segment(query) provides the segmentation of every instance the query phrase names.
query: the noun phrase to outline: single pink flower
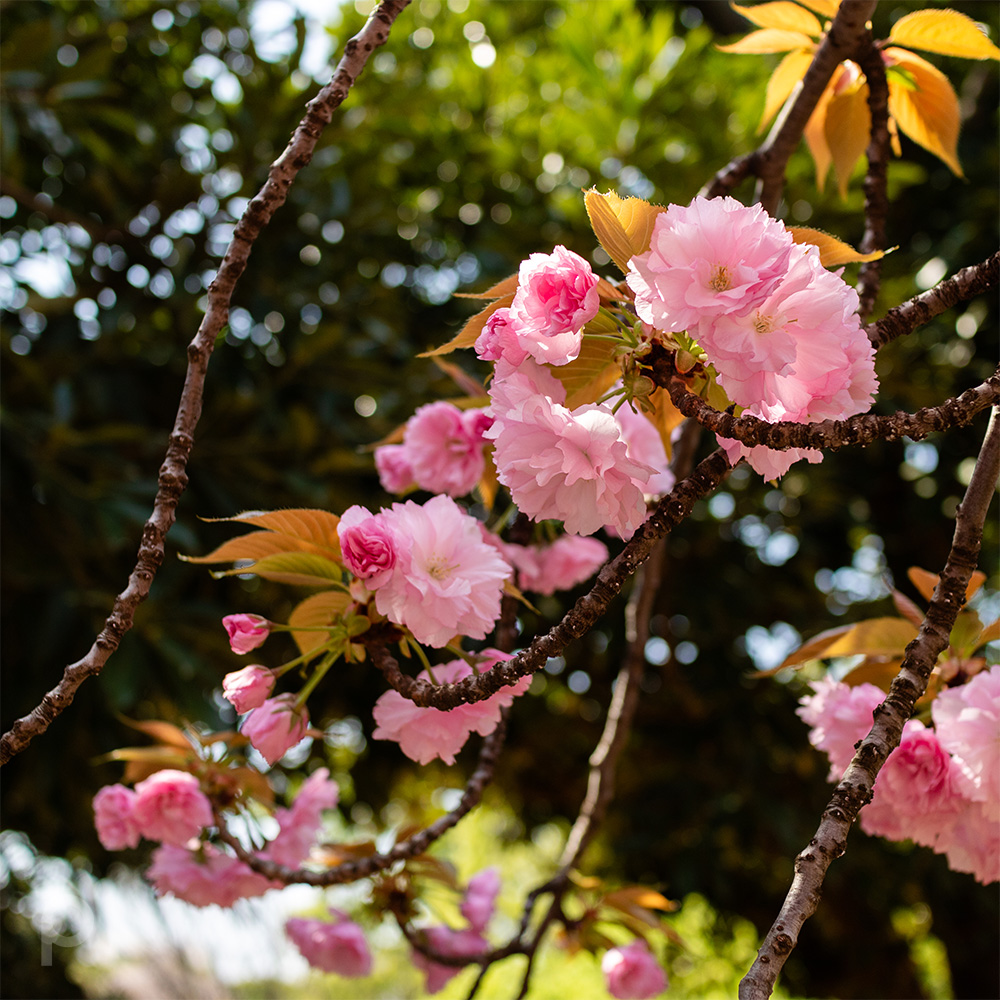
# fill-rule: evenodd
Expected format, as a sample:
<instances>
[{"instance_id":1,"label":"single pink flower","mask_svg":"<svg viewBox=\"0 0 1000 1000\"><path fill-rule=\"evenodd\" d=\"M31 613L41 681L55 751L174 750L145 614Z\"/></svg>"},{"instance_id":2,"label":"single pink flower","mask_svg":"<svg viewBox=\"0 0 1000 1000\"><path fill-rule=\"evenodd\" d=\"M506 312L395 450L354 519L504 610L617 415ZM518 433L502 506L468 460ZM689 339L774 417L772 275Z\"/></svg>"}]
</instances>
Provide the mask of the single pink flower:
<instances>
[{"instance_id":1,"label":"single pink flower","mask_svg":"<svg viewBox=\"0 0 1000 1000\"><path fill-rule=\"evenodd\" d=\"M853 687L826 677L813 684L813 694L802 697L797 713L810 728L809 741L815 747L826 752L831 764L828 781L839 781L855 753L855 744L866 736L872 728L874 709L885 700L885 693L875 685L864 683Z\"/></svg>"},{"instance_id":2,"label":"single pink flower","mask_svg":"<svg viewBox=\"0 0 1000 1000\"><path fill-rule=\"evenodd\" d=\"M223 617L222 622L228 634L232 651L241 655L245 654L263 644L269 633L270 627L268 622L259 616L247 614L237 614Z\"/></svg>"},{"instance_id":3,"label":"single pink flower","mask_svg":"<svg viewBox=\"0 0 1000 1000\"><path fill-rule=\"evenodd\" d=\"M295 695L285 694L267 700L243 719L241 731L271 767L305 737L308 727L308 716L304 707L295 708Z\"/></svg>"},{"instance_id":4,"label":"single pink flower","mask_svg":"<svg viewBox=\"0 0 1000 1000\"><path fill-rule=\"evenodd\" d=\"M382 487L389 493L403 494L415 486L412 466L408 449L402 445L386 445L375 449L374 456L375 463Z\"/></svg>"},{"instance_id":5,"label":"single pink flower","mask_svg":"<svg viewBox=\"0 0 1000 1000\"><path fill-rule=\"evenodd\" d=\"M134 791L120 784L115 784L101 788L94 797L93 804L95 824L99 840L105 849L115 851L138 846L141 835L140 829L133 816L134 805L137 797Z\"/></svg>"},{"instance_id":6,"label":"single pink flower","mask_svg":"<svg viewBox=\"0 0 1000 1000\"><path fill-rule=\"evenodd\" d=\"M447 401L438 401L418 408L407 424L403 444L407 450L417 487L427 491L457 497L469 494L482 477L485 467L483 432L491 422L482 410L462 410Z\"/></svg>"},{"instance_id":7,"label":"single pink flower","mask_svg":"<svg viewBox=\"0 0 1000 1000\"><path fill-rule=\"evenodd\" d=\"M520 264L518 284L507 321L516 338L518 346L539 362L560 366L578 357L581 348L583 326L597 315L600 306L597 277L583 258L562 246L557 246L551 255L536 253Z\"/></svg>"},{"instance_id":8,"label":"single pink flower","mask_svg":"<svg viewBox=\"0 0 1000 1000\"><path fill-rule=\"evenodd\" d=\"M261 665L254 664L246 667L239 671L228 673L223 680L223 695L233 706L238 713L242 714L260 706L272 692L275 684L275 676L272 671Z\"/></svg>"},{"instance_id":9,"label":"single pink flower","mask_svg":"<svg viewBox=\"0 0 1000 1000\"><path fill-rule=\"evenodd\" d=\"M520 346L515 330L516 320L512 319L511 310L505 306L495 310L487 320L474 346L475 351L480 360L497 361L503 359L515 366L522 364L528 356L528 352Z\"/></svg>"},{"instance_id":10,"label":"single pink flower","mask_svg":"<svg viewBox=\"0 0 1000 1000\"><path fill-rule=\"evenodd\" d=\"M326 972L348 977L364 977L370 975L372 970L372 957L362 930L357 923L345 918L335 923L317 919L292 918L286 921L285 929L288 936L311 966Z\"/></svg>"},{"instance_id":11,"label":"single pink flower","mask_svg":"<svg viewBox=\"0 0 1000 1000\"><path fill-rule=\"evenodd\" d=\"M657 996L667 988L667 978L662 966L658 963L644 939L637 939L629 945L610 949L604 953L601 964L608 993L621 1000L643 1000Z\"/></svg>"},{"instance_id":12,"label":"single pink flower","mask_svg":"<svg viewBox=\"0 0 1000 1000\"><path fill-rule=\"evenodd\" d=\"M498 618L503 584L511 570L495 549L483 542L478 521L466 513L448 496L436 496L421 506L410 500L381 513L400 537L408 539L410 544L408 557L376 592L376 606L389 620L408 628L418 642L433 646L444 646L457 634L482 639Z\"/></svg>"},{"instance_id":13,"label":"single pink flower","mask_svg":"<svg viewBox=\"0 0 1000 1000\"><path fill-rule=\"evenodd\" d=\"M282 883L270 880L252 870L243 862L222 852L210 844L201 844L195 852L170 844L163 844L154 851L151 865L145 876L159 895L170 894L193 905L202 907L214 904L229 908L239 899L259 896L273 888L283 888Z\"/></svg>"},{"instance_id":14,"label":"single pink flower","mask_svg":"<svg viewBox=\"0 0 1000 1000\"><path fill-rule=\"evenodd\" d=\"M518 585L521 590L543 595L551 595L558 591L570 589L590 578L609 558L607 546L595 538L572 535L563 535L550 545L544 547L508 545L504 548L509 559L518 571Z\"/></svg>"},{"instance_id":15,"label":"single pink flower","mask_svg":"<svg viewBox=\"0 0 1000 1000\"><path fill-rule=\"evenodd\" d=\"M669 467L669 463L664 445L659 433L651 421L644 414L634 412L627 403L621 406L615 414L622 438L626 442L628 458L633 461L649 467L654 470L644 487L645 496L658 497L671 491L675 484L675 478Z\"/></svg>"},{"instance_id":16,"label":"single pink flower","mask_svg":"<svg viewBox=\"0 0 1000 1000\"><path fill-rule=\"evenodd\" d=\"M703 318L713 319L724 314L748 314L763 302L786 273L794 242L782 223L768 216L759 205L747 207L730 197L709 200L698 196L686 207L671 205L655 219L649 251L630 259L627 281L635 293L635 307L640 318L657 329L674 332L694 329Z\"/></svg>"},{"instance_id":17,"label":"single pink flower","mask_svg":"<svg viewBox=\"0 0 1000 1000\"><path fill-rule=\"evenodd\" d=\"M337 526L345 566L350 572L363 581L370 590L375 590L389 579L401 558L405 560L410 541L395 530L390 521L381 514L371 514L366 508L356 505L345 510Z\"/></svg>"},{"instance_id":18,"label":"single pink flower","mask_svg":"<svg viewBox=\"0 0 1000 1000\"><path fill-rule=\"evenodd\" d=\"M630 460L618 424L608 408L590 404L571 410L538 393L517 371L502 379L495 378L490 389L494 423L486 435L494 440L494 458L500 482L507 487L520 510L534 520L560 519L568 533L589 535L610 523L624 537L629 537L646 516L643 488L654 469Z\"/></svg>"},{"instance_id":19,"label":"single pink flower","mask_svg":"<svg viewBox=\"0 0 1000 1000\"><path fill-rule=\"evenodd\" d=\"M955 758L960 774L959 780L964 794L971 800L984 803L989 814L1000 823L1000 715L1000 664L973 676L965 685L944 689L932 702L932 718L940 741Z\"/></svg>"},{"instance_id":20,"label":"single pink flower","mask_svg":"<svg viewBox=\"0 0 1000 1000\"><path fill-rule=\"evenodd\" d=\"M468 921L471 929L477 932L482 932L492 917L495 910L495 903L500 887L500 877L498 869L491 867L481 871L470 879L460 909L461 913Z\"/></svg>"},{"instance_id":21,"label":"single pink flower","mask_svg":"<svg viewBox=\"0 0 1000 1000\"><path fill-rule=\"evenodd\" d=\"M916 720L910 720L905 724L900 744L889 756L876 778L871 802L862 809L859 816L860 827L868 834L896 840L911 839L920 844L933 847L941 836L953 825L966 803L958 788L958 768L934 732Z\"/></svg>"},{"instance_id":22,"label":"single pink flower","mask_svg":"<svg viewBox=\"0 0 1000 1000\"><path fill-rule=\"evenodd\" d=\"M418 706L394 690L387 691L379 697L372 711L377 726L372 735L373 739L395 740L405 755L424 766L436 757L450 766L472 732L485 736L492 732L499 722L501 709L511 704L514 697L523 693L530 684L530 677L524 677L482 701L459 705L448 711ZM454 683L472 675L472 668L462 659L433 667L434 676L439 683ZM481 673L491 669L499 662L509 659L511 655L488 649L483 651L488 658L477 666ZM431 679L424 670L418 677L425 680Z\"/></svg>"},{"instance_id":23,"label":"single pink flower","mask_svg":"<svg viewBox=\"0 0 1000 1000\"><path fill-rule=\"evenodd\" d=\"M275 816L279 824L279 833L267 846L262 855L286 867L296 868L308 857L321 824L323 810L335 808L339 795L339 787L335 781L329 780L329 771L325 768L319 768L303 783L290 809L276 809Z\"/></svg>"},{"instance_id":24,"label":"single pink flower","mask_svg":"<svg viewBox=\"0 0 1000 1000\"><path fill-rule=\"evenodd\" d=\"M954 871L972 874L976 881L984 885L1000 881L1000 824L990 815L985 803L968 801L952 825L939 839L935 847L935 851L946 855L949 867Z\"/></svg>"},{"instance_id":25,"label":"single pink flower","mask_svg":"<svg viewBox=\"0 0 1000 1000\"><path fill-rule=\"evenodd\" d=\"M131 817L145 838L169 844L182 845L192 838L199 836L203 828L213 823L211 802L201 789L197 778L188 772L164 768L136 785Z\"/></svg>"},{"instance_id":26,"label":"single pink flower","mask_svg":"<svg viewBox=\"0 0 1000 1000\"><path fill-rule=\"evenodd\" d=\"M471 929L455 930L446 926L435 926L424 929L427 943L435 952L452 957L473 957L482 954L488 947L488 942L477 932ZM411 956L413 965L426 973L426 993L433 994L438 992L456 975L463 970L461 966L444 965L431 960L415 949Z\"/></svg>"}]
</instances>

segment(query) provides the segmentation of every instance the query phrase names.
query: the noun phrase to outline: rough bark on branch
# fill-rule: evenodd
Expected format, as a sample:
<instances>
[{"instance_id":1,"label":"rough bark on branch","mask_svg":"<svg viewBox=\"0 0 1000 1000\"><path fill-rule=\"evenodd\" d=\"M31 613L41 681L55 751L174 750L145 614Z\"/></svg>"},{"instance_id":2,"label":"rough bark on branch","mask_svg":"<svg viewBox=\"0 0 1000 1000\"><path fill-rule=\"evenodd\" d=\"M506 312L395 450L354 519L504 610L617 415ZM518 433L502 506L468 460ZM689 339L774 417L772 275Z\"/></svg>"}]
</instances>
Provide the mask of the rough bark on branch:
<instances>
[{"instance_id":1,"label":"rough bark on branch","mask_svg":"<svg viewBox=\"0 0 1000 1000\"><path fill-rule=\"evenodd\" d=\"M904 659L885 701L875 709L872 730L865 736L823 814L819 827L808 847L796 858L793 881L783 905L739 991L740 1000L768 1000L783 964L796 944L801 927L817 908L823 881L832 861L844 853L848 833L862 806L870 800L876 776L891 752L899 745L904 724L910 718L915 702L923 695L936 660L946 648L958 614L965 601L966 588L979 557L983 528L1000 471L1000 412L995 408L970 483L957 513L952 546L918 635L906 648Z\"/></svg>"},{"instance_id":2,"label":"rough bark on branch","mask_svg":"<svg viewBox=\"0 0 1000 1000\"><path fill-rule=\"evenodd\" d=\"M147 598L153 579L164 558L166 534L174 523L178 502L187 484L186 468L201 411L206 370L218 336L228 320L229 306L235 285L245 268L254 242L277 209L284 203L289 187L300 170L309 163L322 129L331 121L334 110L342 103L373 50L386 42L392 23L410 0L383 0L357 35L348 42L333 77L309 104L286 149L271 167L268 180L247 207L237 225L218 272L208 290L208 309L187 351L188 367L166 454L158 475L158 488L150 517L144 527L135 567L90 651L81 659L65 668L61 680L29 715L17 720L0 741L0 767L20 752L71 704L78 688L88 678L99 673L132 625L137 607Z\"/></svg>"}]
</instances>

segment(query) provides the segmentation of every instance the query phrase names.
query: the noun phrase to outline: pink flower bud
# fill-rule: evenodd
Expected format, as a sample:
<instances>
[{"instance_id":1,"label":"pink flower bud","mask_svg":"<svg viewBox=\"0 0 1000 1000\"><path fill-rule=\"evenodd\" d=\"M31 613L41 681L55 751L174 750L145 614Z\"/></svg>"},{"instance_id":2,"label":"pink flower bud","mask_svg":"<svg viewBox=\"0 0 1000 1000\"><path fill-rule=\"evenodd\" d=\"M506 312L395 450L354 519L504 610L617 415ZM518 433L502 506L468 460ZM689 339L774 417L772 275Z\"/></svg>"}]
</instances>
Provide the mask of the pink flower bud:
<instances>
[{"instance_id":1,"label":"pink flower bud","mask_svg":"<svg viewBox=\"0 0 1000 1000\"><path fill-rule=\"evenodd\" d=\"M190 839L199 835L203 828L212 824L213 818L211 803L201 789L197 778L188 772L165 768L136 785L132 817L143 836L149 839L182 846Z\"/></svg>"},{"instance_id":2,"label":"pink flower bud","mask_svg":"<svg viewBox=\"0 0 1000 1000\"><path fill-rule=\"evenodd\" d=\"M262 705L275 686L275 677L272 671L260 665L253 664L246 667L239 671L228 673L223 680L223 695L231 703L238 713L243 714Z\"/></svg>"},{"instance_id":3,"label":"pink flower bud","mask_svg":"<svg viewBox=\"0 0 1000 1000\"><path fill-rule=\"evenodd\" d=\"M650 951L644 939L637 939L627 946L610 949L604 955L601 963L608 992L620 1000L644 1000L658 995L667 988L666 974Z\"/></svg>"},{"instance_id":4,"label":"pink flower bud","mask_svg":"<svg viewBox=\"0 0 1000 1000\"><path fill-rule=\"evenodd\" d=\"M343 919L336 923L315 919L293 918L286 922L285 929L288 936L311 965L324 971L348 977L362 977L370 975L372 967L372 957L361 928L353 921Z\"/></svg>"},{"instance_id":5,"label":"pink flower bud","mask_svg":"<svg viewBox=\"0 0 1000 1000\"><path fill-rule=\"evenodd\" d=\"M292 747L303 739L308 728L308 717L305 708L295 708L295 695L285 694L265 701L243 720L241 731L272 767Z\"/></svg>"},{"instance_id":6,"label":"pink flower bud","mask_svg":"<svg viewBox=\"0 0 1000 1000\"><path fill-rule=\"evenodd\" d=\"M347 509L341 517L337 528L345 566L353 574L364 581L370 590L374 590L388 581L400 559L406 553L406 546L402 537L381 514L373 515L366 508L356 505Z\"/></svg>"},{"instance_id":7,"label":"pink flower bud","mask_svg":"<svg viewBox=\"0 0 1000 1000\"><path fill-rule=\"evenodd\" d=\"M119 783L101 788L95 796L93 802L95 825L100 843L108 850L119 850L137 846L141 836L139 828L132 815L137 793Z\"/></svg>"},{"instance_id":8,"label":"pink flower bud","mask_svg":"<svg viewBox=\"0 0 1000 1000\"><path fill-rule=\"evenodd\" d=\"M263 644L270 631L269 623L258 615L238 614L224 617L222 621L228 635L233 652L243 655Z\"/></svg>"}]
</instances>

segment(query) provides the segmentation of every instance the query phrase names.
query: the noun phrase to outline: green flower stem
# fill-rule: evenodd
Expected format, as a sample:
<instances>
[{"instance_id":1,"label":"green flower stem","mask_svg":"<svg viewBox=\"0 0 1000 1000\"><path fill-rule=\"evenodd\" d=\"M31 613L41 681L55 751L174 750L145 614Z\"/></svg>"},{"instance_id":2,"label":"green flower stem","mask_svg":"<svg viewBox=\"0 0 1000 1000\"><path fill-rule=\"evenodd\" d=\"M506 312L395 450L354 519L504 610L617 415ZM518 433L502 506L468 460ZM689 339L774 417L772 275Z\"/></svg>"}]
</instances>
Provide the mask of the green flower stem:
<instances>
[{"instance_id":1,"label":"green flower stem","mask_svg":"<svg viewBox=\"0 0 1000 1000\"><path fill-rule=\"evenodd\" d=\"M330 651L315 669L313 674L306 683L299 693L294 704L296 709L303 708L310 695L340 655Z\"/></svg>"}]
</instances>

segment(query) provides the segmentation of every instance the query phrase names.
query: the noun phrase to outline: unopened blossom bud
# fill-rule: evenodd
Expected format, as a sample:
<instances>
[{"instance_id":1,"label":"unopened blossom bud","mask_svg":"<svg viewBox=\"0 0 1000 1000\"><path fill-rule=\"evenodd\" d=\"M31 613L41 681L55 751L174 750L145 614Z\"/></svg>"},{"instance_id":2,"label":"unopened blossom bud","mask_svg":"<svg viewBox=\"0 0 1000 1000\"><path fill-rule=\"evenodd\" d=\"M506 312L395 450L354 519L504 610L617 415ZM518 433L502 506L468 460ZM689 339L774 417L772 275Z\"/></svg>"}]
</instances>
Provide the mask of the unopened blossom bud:
<instances>
[{"instance_id":1,"label":"unopened blossom bud","mask_svg":"<svg viewBox=\"0 0 1000 1000\"><path fill-rule=\"evenodd\" d=\"M285 694L265 701L244 719L241 731L272 767L292 747L303 739L308 728L308 717L305 708L295 708L295 695Z\"/></svg>"},{"instance_id":2,"label":"unopened blossom bud","mask_svg":"<svg viewBox=\"0 0 1000 1000\"><path fill-rule=\"evenodd\" d=\"M262 705L275 686L275 676L272 671L260 665L253 664L246 667L239 671L228 673L223 680L223 695L241 715Z\"/></svg>"},{"instance_id":3,"label":"unopened blossom bud","mask_svg":"<svg viewBox=\"0 0 1000 1000\"><path fill-rule=\"evenodd\" d=\"M601 963L608 992L620 1000L645 1000L659 995L667 986L666 974L651 952L646 942L640 938L627 946L609 949L604 955Z\"/></svg>"},{"instance_id":4,"label":"unopened blossom bud","mask_svg":"<svg viewBox=\"0 0 1000 1000\"><path fill-rule=\"evenodd\" d=\"M222 622L227 631L233 652L243 655L263 644L269 634L270 628L269 623L258 615L238 614L224 617Z\"/></svg>"}]
</instances>

